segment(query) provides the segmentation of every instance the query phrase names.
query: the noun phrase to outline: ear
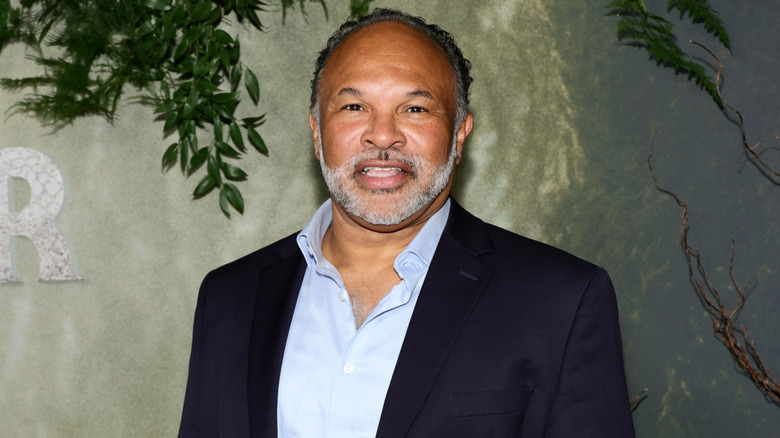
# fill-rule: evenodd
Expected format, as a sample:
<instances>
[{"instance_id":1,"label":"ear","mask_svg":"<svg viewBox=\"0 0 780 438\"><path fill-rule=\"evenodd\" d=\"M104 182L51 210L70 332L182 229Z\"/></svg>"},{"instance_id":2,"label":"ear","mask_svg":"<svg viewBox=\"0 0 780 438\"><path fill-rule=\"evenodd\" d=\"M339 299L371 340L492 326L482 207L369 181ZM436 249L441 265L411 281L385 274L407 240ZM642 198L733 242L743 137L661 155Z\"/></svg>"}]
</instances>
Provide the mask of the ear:
<instances>
[{"instance_id":1,"label":"ear","mask_svg":"<svg viewBox=\"0 0 780 438\"><path fill-rule=\"evenodd\" d=\"M319 156L318 139L319 132L318 129L318 124L310 109L309 114L309 121L310 127L312 131L314 152L315 157L319 162L320 158Z\"/></svg>"},{"instance_id":2,"label":"ear","mask_svg":"<svg viewBox=\"0 0 780 438\"><path fill-rule=\"evenodd\" d=\"M472 130L473 128L473 115L470 111L466 116L464 120L458 129L456 135L456 139L457 157L455 163L458 164L461 162L462 156L462 150L466 139Z\"/></svg>"}]
</instances>

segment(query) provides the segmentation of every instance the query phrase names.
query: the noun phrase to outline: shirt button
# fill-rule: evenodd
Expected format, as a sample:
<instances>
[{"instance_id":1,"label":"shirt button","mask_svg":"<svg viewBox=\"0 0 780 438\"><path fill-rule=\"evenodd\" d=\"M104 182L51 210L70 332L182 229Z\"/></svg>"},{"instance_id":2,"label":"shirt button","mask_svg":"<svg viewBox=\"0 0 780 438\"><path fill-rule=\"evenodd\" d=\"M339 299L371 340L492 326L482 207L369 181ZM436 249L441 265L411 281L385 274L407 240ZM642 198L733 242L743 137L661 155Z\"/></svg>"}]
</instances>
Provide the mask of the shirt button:
<instances>
[{"instance_id":1,"label":"shirt button","mask_svg":"<svg viewBox=\"0 0 780 438\"><path fill-rule=\"evenodd\" d=\"M349 375L354 372L354 365L350 363L348 363L344 366L344 370L343 368L345 374Z\"/></svg>"},{"instance_id":2,"label":"shirt button","mask_svg":"<svg viewBox=\"0 0 780 438\"><path fill-rule=\"evenodd\" d=\"M345 302L347 298L347 293L345 291L341 291L339 295L339 299L343 302Z\"/></svg>"},{"instance_id":3,"label":"shirt button","mask_svg":"<svg viewBox=\"0 0 780 438\"><path fill-rule=\"evenodd\" d=\"M308 252L310 256L314 256L314 252L312 248L310 247L308 247Z\"/></svg>"}]
</instances>

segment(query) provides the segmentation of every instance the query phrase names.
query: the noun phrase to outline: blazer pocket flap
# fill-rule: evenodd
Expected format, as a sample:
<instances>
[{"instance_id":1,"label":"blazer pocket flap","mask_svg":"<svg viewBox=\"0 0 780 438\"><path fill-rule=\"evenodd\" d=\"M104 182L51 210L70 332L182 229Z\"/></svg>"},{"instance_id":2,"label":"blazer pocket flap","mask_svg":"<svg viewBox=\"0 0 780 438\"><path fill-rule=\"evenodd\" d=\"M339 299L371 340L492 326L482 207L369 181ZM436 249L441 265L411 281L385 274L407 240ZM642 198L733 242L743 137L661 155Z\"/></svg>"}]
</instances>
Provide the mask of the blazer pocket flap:
<instances>
[{"instance_id":1,"label":"blazer pocket flap","mask_svg":"<svg viewBox=\"0 0 780 438\"><path fill-rule=\"evenodd\" d=\"M516 413L524 411L529 400L535 388L527 386L523 387L484 391L463 393L452 393L450 400L450 417L459 417Z\"/></svg>"}]
</instances>

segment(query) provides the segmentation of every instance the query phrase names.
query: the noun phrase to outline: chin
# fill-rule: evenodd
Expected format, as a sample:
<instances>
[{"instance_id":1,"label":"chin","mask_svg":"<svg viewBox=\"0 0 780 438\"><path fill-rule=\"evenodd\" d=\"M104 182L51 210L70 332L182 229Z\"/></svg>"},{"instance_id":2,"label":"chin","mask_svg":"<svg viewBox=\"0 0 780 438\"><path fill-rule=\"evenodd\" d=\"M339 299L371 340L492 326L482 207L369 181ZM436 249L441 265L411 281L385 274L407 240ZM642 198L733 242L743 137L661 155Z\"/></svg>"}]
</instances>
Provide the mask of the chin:
<instances>
[{"instance_id":1,"label":"chin","mask_svg":"<svg viewBox=\"0 0 780 438\"><path fill-rule=\"evenodd\" d=\"M431 205L441 194L434 196L425 193L409 194L402 190L391 193L378 194L374 193L368 196L352 197L344 202L338 202L346 212L369 224L377 226L396 226L416 215Z\"/></svg>"}]
</instances>

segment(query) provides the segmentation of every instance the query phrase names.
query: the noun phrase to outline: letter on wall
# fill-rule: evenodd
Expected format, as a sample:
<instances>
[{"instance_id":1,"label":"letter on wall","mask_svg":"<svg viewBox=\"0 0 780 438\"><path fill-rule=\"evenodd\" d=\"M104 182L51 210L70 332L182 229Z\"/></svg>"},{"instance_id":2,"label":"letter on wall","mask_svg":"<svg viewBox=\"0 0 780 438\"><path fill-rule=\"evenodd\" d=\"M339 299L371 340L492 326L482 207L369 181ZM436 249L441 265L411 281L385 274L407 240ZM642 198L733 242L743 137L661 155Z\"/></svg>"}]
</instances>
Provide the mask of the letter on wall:
<instances>
[{"instance_id":1,"label":"letter on wall","mask_svg":"<svg viewBox=\"0 0 780 438\"><path fill-rule=\"evenodd\" d=\"M11 236L25 236L35 245L39 258L39 281L56 281L81 279L73 271L71 256L65 237L54 225L54 220L63 205L65 192L64 180L62 174L52 159L42 152L27 148L0 148L0 283L20 281L13 274L11 251ZM23 209L17 212L13 211L10 187L12 178L23 178L30 186L30 201Z\"/></svg>"}]
</instances>

